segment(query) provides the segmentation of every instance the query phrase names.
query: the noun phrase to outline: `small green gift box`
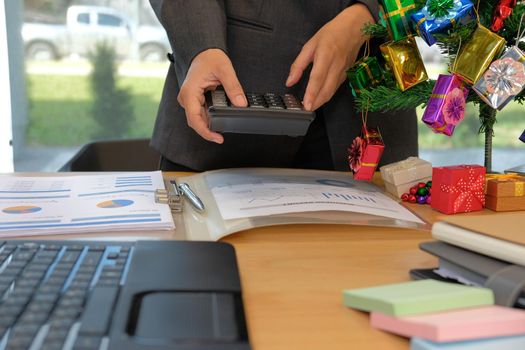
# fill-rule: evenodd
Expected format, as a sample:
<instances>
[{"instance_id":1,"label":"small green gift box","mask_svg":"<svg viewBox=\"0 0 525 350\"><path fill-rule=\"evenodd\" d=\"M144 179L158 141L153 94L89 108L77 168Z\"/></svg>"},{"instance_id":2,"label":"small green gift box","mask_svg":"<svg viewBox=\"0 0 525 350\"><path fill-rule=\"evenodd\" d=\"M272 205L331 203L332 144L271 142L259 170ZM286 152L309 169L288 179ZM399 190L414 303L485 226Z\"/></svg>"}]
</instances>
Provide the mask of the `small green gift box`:
<instances>
[{"instance_id":1,"label":"small green gift box","mask_svg":"<svg viewBox=\"0 0 525 350\"><path fill-rule=\"evenodd\" d=\"M356 96L361 93L362 90L379 85L384 79L383 71L376 57L367 57L357 62L352 68L347 71L347 75L349 82L351 88L354 96Z\"/></svg>"},{"instance_id":2,"label":"small green gift box","mask_svg":"<svg viewBox=\"0 0 525 350\"><path fill-rule=\"evenodd\" d=\"M380 9L381 16L387 24L388 29L394 41L396 41L404 39L410 35L415 34L411 22L411 15L416 12L416 8L414 0L381 0Z\"/></svg>"}]
</instances>

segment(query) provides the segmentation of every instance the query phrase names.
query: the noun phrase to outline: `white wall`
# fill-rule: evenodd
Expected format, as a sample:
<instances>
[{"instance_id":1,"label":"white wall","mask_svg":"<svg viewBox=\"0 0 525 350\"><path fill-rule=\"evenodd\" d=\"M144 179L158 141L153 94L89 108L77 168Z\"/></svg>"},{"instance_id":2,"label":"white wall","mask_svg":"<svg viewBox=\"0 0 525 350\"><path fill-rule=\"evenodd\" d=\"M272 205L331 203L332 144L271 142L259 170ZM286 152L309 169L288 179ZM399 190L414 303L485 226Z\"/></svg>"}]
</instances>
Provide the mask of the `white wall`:
<instances>
[{"instance_id":1,"label":"white wall","mask_svg":"<svg viewBox=\"0 0 525 350\"><path fill-rule=\"evenodd\" d=\"M6 23L5 2L6 0L0 0L0 172L9 172L13 171L13 150L11 146L12 138L12 124L11 95L10 90L9 65L7 43Z\"/></svg>"}]
</instances>

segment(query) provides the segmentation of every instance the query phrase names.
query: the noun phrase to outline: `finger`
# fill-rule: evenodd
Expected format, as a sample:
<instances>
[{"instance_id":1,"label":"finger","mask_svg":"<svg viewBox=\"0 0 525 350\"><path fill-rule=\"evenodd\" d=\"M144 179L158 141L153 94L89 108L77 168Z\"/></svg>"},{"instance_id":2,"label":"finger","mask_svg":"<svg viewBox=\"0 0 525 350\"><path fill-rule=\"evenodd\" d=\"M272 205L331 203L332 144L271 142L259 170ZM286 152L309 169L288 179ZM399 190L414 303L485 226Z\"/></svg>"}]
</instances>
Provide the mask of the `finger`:
<instances>
[{"instance_id":1,"label":"finger","mask_svg":"<svg viewBox=\"0 0 525 350\"><path fill-rule=\"evenodd\" d=\"M303 102L305 109L309 110L313 110L313 103L317 97L317 96L327 77L328 71L331 65L331 56L326 50L318 55L318 57L315 57L313 67L311 72L306 90L304 97Z\"/></svg>"},{"instance_id":2,"label":"finger","mask_svg":"<svg viewBox=\"0 0 525 350\"><path fill-rule=\"evenodd\" d=\"M187 121L189 126L193 129L203 138L210 141L220 144L224 142L223 136L217 133L213 132L209 129L207 120L207 116L199 98L196 95L192 98L187 98L183 101L185 104L185 110Z\"/></svg>"},{"instance_id":3,"label":"finger","mask_svg":"<svg viewBox=\"0 0 525 350\"><path fill-rule=\"evenodd\" d=\"M243 90L241 85L231 64L226 64L218 71L217 77L221 82L228 97L233 104L238 107L247 107L247 101Z\"/></svg>"},{"instance_id":4,"label":"finger","mask_svg":"<svg viewBox=\"0 0 525 350\"><path fill-rule=\"evenodd\" d=\"M330 68L329 73L323 86L320 90L314 102L313 101L312 109L315 110L330 100L344 81L346 80L346 74L343 72L337 73L337 70Z\"/></svg>"},{"instance_id":5,"label":"finger","mask_svg":"<svg viewBox=\"0 0 525 350\"><path fill-rule=\"evenodd\" d=\"M301 51L294 61L291 66L289 75L286 81L286 86L290 87L296 84L300 80L302 76L304 71L313 60L315 50L313 45L309 42L304 45Z\"/></svg>"}]
</instances>

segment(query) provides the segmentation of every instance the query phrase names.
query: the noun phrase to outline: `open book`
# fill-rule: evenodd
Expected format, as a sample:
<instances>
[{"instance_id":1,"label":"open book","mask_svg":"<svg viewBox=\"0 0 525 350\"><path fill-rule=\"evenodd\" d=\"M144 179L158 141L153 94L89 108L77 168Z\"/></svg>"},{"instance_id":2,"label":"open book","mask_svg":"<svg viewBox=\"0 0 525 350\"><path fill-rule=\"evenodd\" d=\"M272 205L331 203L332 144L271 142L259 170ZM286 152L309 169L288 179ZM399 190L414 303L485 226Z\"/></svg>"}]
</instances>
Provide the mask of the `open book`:
<instances>
[{"instance_id":1,"label":"open book","mask_svg":"<svg viewBox=\"0 0 525 350\"><path fill-rule=\"evenodd\" d=\"M348 173L327 171L288 169L245 168L211 171L192 176L175 179L178 183L187 183L200 198L207 209L202 213L193 209L187 200L184 204L184 222L187 238L194 240L217 240L229 234L257 227L285 224L347 224L417 228L428 228L426 224L402 205L383 193L383 190L372 184L353 180Z\"/></svg>"}]
</instances>

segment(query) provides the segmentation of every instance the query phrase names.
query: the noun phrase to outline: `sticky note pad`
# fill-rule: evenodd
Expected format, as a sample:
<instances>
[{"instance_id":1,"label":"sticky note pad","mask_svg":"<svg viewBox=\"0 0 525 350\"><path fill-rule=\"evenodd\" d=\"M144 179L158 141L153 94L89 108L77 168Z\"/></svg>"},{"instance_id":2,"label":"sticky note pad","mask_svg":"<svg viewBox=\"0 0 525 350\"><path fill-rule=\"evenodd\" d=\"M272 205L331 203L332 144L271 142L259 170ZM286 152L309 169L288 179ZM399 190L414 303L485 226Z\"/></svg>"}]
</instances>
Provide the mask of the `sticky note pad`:
<instances>
[{"instance_id":1,"label":"sticky note pad","mask_svg":"<svg viewBox=\"0 0 525 350\"><path fill-rule=\"evenodd\" d=\"M521 350L525 349L525 336L514 336L510 337L505 337L491 338L480 340L466 341L442 343L433 342L419 338L412 338L411 343L411 350Z\"/></svg>"},{"instance_id":2,"label":"sticky note pad","mask_svg":"<svg viewBox=\"0 0 525 350\"><path fill-rule=\"evenodd\" d=\"M365 311L376 311L393 316L401 316L422 314L448 310L478 306L490 305L494 304L494 298L493 293L490 289L473 287L431 280L420 280L396 284L367 288L349 290L345 290L343 294L344 303L346 306Z\"/></svg>"},{"instance_id":3,"label":"sticky note pad","mask_svg":"<svg viewBox=\"0 0 525 350\"><path fill-rule=\"evenodd\" d=\"M416 337L438 342L447 342L516 335L525 335L525 311L498 306L485 306L487 307L470 308L422 315L399 317L395 317L375 312L371 313L371 323L373 327L407 337Z\"/></svg>"}]
</instances>

